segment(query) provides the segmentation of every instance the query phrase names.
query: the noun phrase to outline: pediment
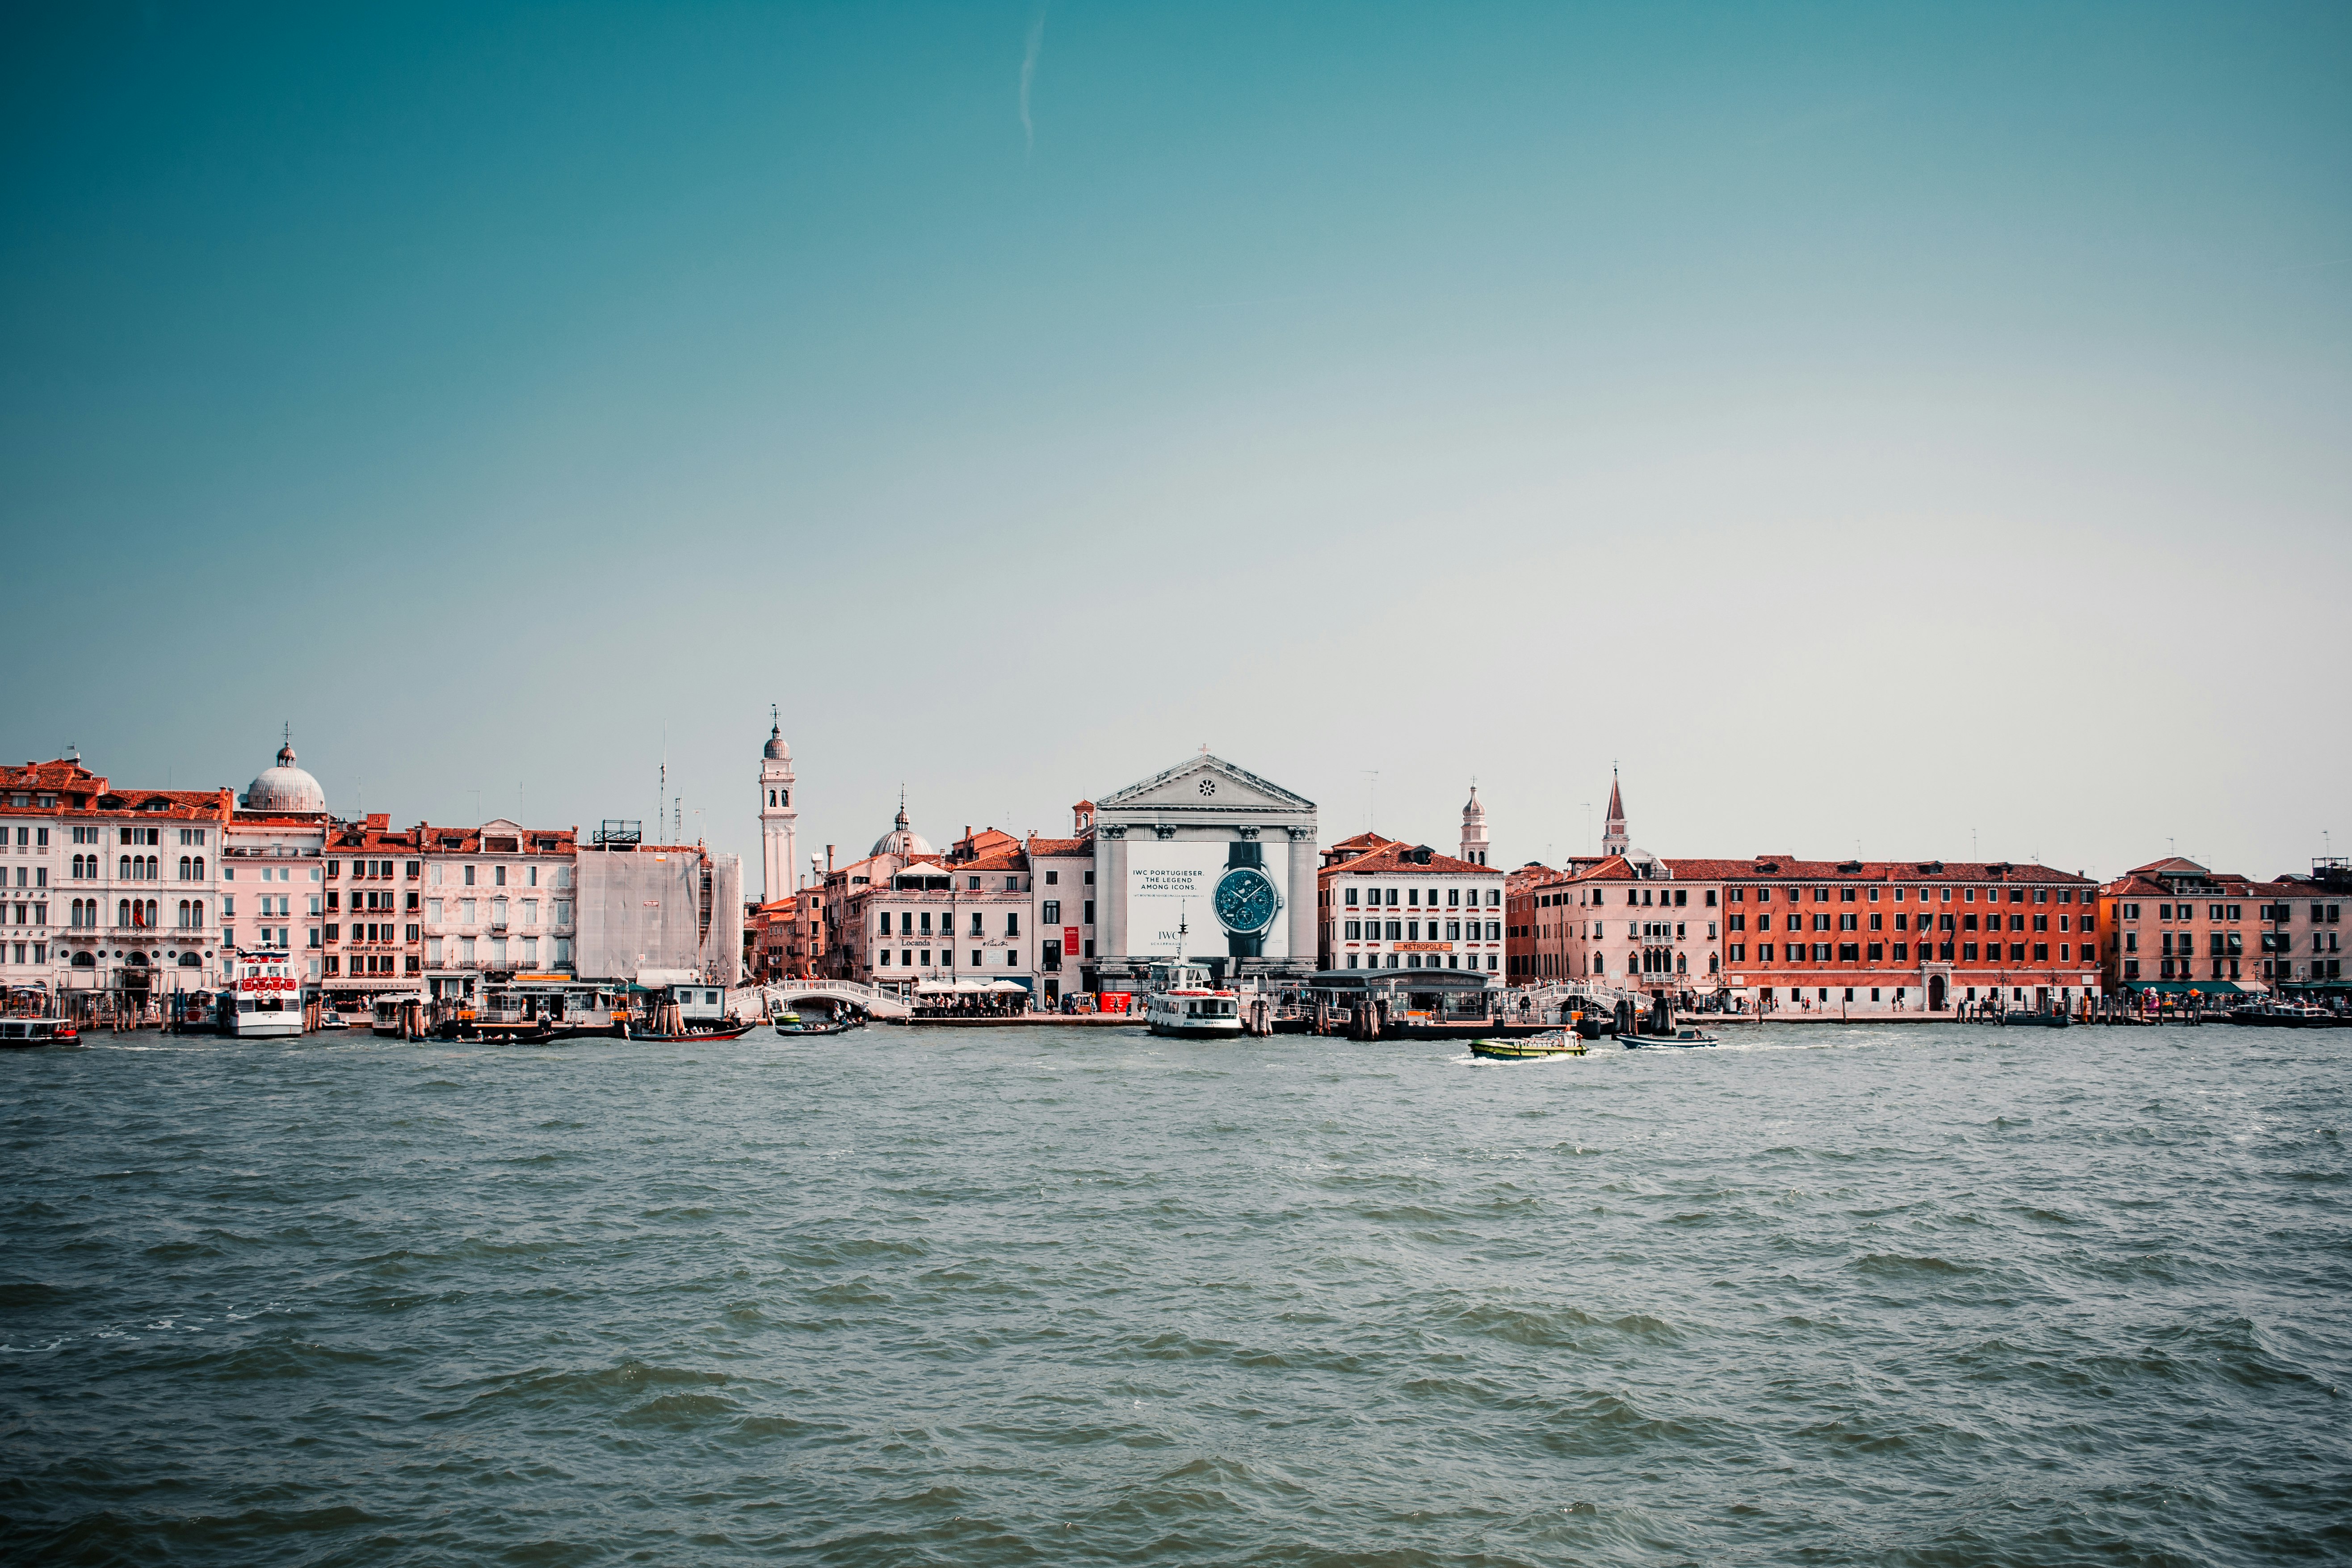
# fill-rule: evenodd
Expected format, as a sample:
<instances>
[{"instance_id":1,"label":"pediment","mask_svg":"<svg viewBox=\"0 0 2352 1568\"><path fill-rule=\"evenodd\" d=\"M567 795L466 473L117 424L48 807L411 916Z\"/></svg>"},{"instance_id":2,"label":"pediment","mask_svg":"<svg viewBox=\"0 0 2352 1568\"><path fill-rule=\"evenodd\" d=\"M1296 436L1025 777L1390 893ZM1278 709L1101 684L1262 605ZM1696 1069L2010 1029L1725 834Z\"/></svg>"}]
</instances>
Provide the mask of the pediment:
<instances>
[{"instance_id":1,"label":"pediment","mask_svg":"<svg viewBox=\"0 0 2352 1568\"><path fill-rule=\"evenodd\" d=\"M1215 756L1204 752L1149 779L1139 782L1097 801L1097 811L1128 811L1142 809L1228 812L1238 810L1296 812L1315 810L1313 803Z\"/></svg>"}]
</instances>

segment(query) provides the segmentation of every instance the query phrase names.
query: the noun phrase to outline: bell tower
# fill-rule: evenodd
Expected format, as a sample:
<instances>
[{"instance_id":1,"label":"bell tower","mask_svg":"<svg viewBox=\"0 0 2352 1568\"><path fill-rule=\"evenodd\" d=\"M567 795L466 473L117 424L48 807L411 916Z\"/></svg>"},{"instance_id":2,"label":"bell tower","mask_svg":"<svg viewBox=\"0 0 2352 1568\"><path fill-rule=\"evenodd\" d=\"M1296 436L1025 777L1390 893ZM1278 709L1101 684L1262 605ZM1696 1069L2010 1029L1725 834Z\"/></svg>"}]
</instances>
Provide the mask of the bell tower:
<instances>
[{"instance_id":1,"label":"bell tower","mask_svg":"<svg viewBox=\"0 0 2352 1568\"><path fill-rule=\"evenodd\" d=\"M1627 832L1625 815L1614 767L1601 846L1604 854L1612 856L1624 854L1630 847L1630 838Z\"/></svg>"},{"instance_id":2,"label":"bell tower","mask_svg":"<svg viewBox=\"0 0 2352 1568\"><path fill-rule=\"evenodd\" d=\"M781 736L780 716L772 708L772 733L765 745L760 773L761 807L760 814L762 841L762 903L784 898L795 891L793 881L796 855L796 807L792 797L794 780L789 746Z\"/></svg>"},{"instance_id":3,"label":"bell tower","mask_svg":"<svg viewBox=\"0 0 2352 1568\"><path fill-rule=\"evenodd\" d=\"M1489 844L1485 808L1478 799L1475 782L1469 799L1463 810L1459 859L1483 867L1488 863Z\"/></svg>"}]
</instances>

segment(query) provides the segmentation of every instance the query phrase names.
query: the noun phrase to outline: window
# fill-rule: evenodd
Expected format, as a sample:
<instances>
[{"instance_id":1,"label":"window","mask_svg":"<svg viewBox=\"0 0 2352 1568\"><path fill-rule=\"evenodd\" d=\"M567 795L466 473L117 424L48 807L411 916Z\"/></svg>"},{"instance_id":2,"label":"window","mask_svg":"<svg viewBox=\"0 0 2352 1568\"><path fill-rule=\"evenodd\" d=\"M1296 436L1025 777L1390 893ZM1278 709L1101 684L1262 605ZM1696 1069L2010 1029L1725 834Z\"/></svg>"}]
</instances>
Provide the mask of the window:
<instances>
[{"instance_id":1,"label":"window","mask_svg":"<svg viewBox=\"0 0 2352 1568\"><path fill-rule=\"evenodd\" d=\"M493 885L504 887L508 882L508 868L502 864L493 867Z\"/></svg>"},{"instance_id":2,"label":"window","mask_svg":"<svg viewBox=\"0 0 2352 1568\"><path fill-rule=\"evenodd\" d=\"M1060 903L1058 900L1048 900L1042 902L1041 910L1041 919L1047 927L1061 924Z\"/></svg>"},{"instance_id":3,"label":"window","mask_svg":"<svg viewBox=\"0 0 2352 1568\"><path fill-rule=\"evenodd\" d=\"M1349 907L1357 907L1360 902L1360 889L1350 885L1344 890L1344 904Z\"/></svg>"}]
</instances>

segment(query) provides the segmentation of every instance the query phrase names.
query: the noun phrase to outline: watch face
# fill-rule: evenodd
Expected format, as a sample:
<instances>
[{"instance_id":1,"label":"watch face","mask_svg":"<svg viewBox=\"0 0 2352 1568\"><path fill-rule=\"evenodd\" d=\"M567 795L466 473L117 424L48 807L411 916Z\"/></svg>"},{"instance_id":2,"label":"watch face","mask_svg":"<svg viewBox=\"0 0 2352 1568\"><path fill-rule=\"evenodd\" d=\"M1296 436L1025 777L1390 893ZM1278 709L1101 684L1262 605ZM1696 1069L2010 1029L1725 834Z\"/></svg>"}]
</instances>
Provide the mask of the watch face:
<instances>
[{"instance_id":1,"label":"watch face","mask_svg":"<svg viewBox=\"0 0 2352 1568\"><path fill-rule=\"evenodd\" d=\"M1244 866L1228 869L1216 886L1213 897L1213 908L1223 925L1230 933L1251 936L1271 927L1279 905L1279 898L1270 879L1258 868Z\"/></svg>"}]
</instances>

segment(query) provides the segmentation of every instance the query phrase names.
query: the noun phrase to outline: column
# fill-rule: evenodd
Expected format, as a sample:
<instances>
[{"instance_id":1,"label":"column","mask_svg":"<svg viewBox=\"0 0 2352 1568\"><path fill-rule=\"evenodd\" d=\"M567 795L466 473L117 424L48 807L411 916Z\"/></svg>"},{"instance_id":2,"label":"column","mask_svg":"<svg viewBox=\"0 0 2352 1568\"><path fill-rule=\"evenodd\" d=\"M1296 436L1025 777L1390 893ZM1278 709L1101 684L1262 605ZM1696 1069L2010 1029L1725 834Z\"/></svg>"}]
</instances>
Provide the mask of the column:
<instances>
[{"instance_id":1,"label":"column","mask_svg":"<svg viewBox=\"0 0 2352 1568\"><path fill-rule=\"evenodd\" d=\"M1098 874L1097 893L1103 941L1097 961L1128 957L1128 913L1125 901L1127 888L1127 846L1123 832L1107 836L1098 831L1097 845L1107 845L1106 868Z\"/></svg>"},{"instance_id":2,"label":"column","mask_svg":"<svg viewBox=\"0 0 2352 1568\"><path fill-rule=\"evenodd\" d=\"M1315 830L1311 822L1304 826L1290 826L1288 900L1290 960L1314 967L1317 956L1317 932L1318 848Z\"/></svg>"}]
</instances>

